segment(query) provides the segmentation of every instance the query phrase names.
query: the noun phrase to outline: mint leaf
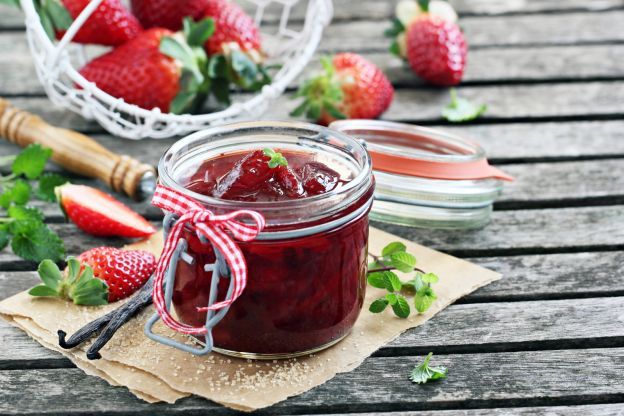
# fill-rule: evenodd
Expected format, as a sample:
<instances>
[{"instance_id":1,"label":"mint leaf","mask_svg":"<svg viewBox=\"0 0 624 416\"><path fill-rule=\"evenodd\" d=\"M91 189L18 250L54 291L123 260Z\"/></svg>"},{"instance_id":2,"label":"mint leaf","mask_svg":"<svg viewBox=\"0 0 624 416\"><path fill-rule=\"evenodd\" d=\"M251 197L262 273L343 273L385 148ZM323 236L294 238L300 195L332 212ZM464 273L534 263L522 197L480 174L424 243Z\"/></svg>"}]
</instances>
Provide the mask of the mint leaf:
<instances>
[{"instance_id":1,"label":"mint leaf","mask_svg":"<svg viewBox=\"0 0 624 416\"><path fill-rule=\"evenodd\" d=\"M387 300L388 304L392 306L396 304L398 299L397 295L393 293L390 293L386 295L385 298Z\"/></svg>"},{"instance_id":2,"label":"mint leaf","mask_svg":"<svg viewBox=\"0 0 624 416\"><path fill-rule=\"evenodd\" d=\"M413 382L418 384L422 384L430 381L442 379L447 377L448 372L447 368L443 367L429 367L429 363L433 354L431 351L427 356L422 364L418 365L414 368L410 374L409 379Z\"/></svg>"},{"instance_id":3,"label":"mint leaf","mask_svg":"<svg viewBox=\"0 0 624 416\"><path fill-rule=\"evenodd\" d=\"M372 273L371 273L367 276L367 280L368 284L376 288L383 289L387 288L386 287L386 281L384 276L384 272L374 272Z\"/></svg>"},{"instance_id":4,"label":"mint leaf","mask_svg":"<svg viewBox=\"0 0 624 416\"><path fill-rule=\"evenodd\" d=\"M405 252L395 252L390 255L390 259L391 265L400 271L404 272L408 272L413 271L416 264L416 258L412 254Z\"/></svg>"},{"instance_id":5,"label":"mint leaf","mask_svg":"<svg viewBox=\"0 0 624 416\"><path fill-rule=\"evenodd\" d=\"M369 311L373 313L379 313L383 311L388 305L388 300L384 298L380 298L371 303L370 308L369 306Z\"/></svg>"},{"instance_id":6,"label":"mint leaf","mask_svg":"<svg viewBox=\"0 0 624 416\"><path fill-rule=\"evenodd\" d=\"M12 183L13 184L6 185L3 192L0 196L0 204L3 208L8 209L12 202L18 205L24 205L29 201L31 193L31 188L28 182L19 179Z\"/></svg>"},{"instance_id":7,"label":"mint leaf","mask_svg":"<svg viewBox=\"0 0 624 416\"><path fill-rule=\"evenodd\" d=\"M458 123L473 120L477 118L487 110L487 105L478 105L473 103L466 99L458 97L455 89L451 89L451 103L442 110L442 115L447 121Z\"/></svg>"},{"instance_id":8,"label":"mint leaf","mask_svg":"<svg viewBox=\"0 0 624 416\"><path fill-rule=\"evenodd\" d=\"M11 243L12 250L17 255L27 260L39 262L48 259L56 262L62 260L65 252L63 243L56 233L41 223L40 227L22 229L15 235Z\"/></svg>"},{"instance_id":9,"label":"mint leaf","mask_svg":"<svg viewBox=\"0 0 624 416\"><path fill-rule=\"evenodd\" d=\"M17 221L26 221L43 222L44 218L43 214L40 210L36 208L15 205L9 206L8 213L9 217Z\"/></svg>"},{"instance_id":10,"label":"mint leaf","mask_svg":"<svg viewBox=\"0 0 624 416\"><path fill-rule=\"evenodd\" d=\"M6 226L2 225L0 225L0 250L3 250L8 244L10 240L10 235Z\"/></svg>"},{"instance_id":11,"label":"mint leaf","mask_svg":"<svg viewBox=\"0 0 624 416\"><path fill-rule=\"evenodd\" d=\"M382 249L382 257L386 257L398 252L406 252L407 248L403 243L399 242L392 242L386 246Z\"/></svg>"},{"instance_id":12,"label":"mint leaf","mask_svg":"<svg viewBox=\"0 0 624 416\"><path fill-rule=\"evenodd\" d=\"M282 154L283 153L276 152L272 149L266 147L263 151L264 155L270 158L268 164L271 169L276 168L279 166L288 166L288 163L286 159Z\"/></svg>"},{"instance_id":13,"label":"mint leaf","mask_svg":"<svg viewBox=\"0 0 624 416\"><path fill-rule=\"evenodd\" d=\"M392 308L396 316L405 319L410 315L410 307L408 301L404 297L399 295L395 295L396 297L396 303L392 304Z\"/></svg>"},{"instance_id":14,"label":"mint leaf","mask_svg":"<svg viewBox=\"0 0 624 416\"><path fill-rule=\"evenodd\" d=\"M69 182L68 179L60 175L53 173L44 173L39 179L38 187L36 191L36 195L39 199L50 202L56 202L55 188Z\"/></svg>"},{"instance_id":15,"label":"mint leaf","mask_svg":"<svg viewBox=\"0 0 624 416\"><path fill-rule=\"evenodd\" d=\"M402 284L400 280L396 274L390 271L384 271L383 273L384 285L385 287L389 292L398 291L401 289Z\"/></svg>"},{"instance_id":16,"label":"mint leaf","mask_svg":"<svg viewBox=\"0 0 624 416\"><path fill-rule=\"evenodd\" d=\"M420 275L422 282L429 284L433 284L438 282L439 281L439 277L436 274L432 273L426 273L428 274L424 274Z\"/></svg>"},{"instance_id":17,"label":"mint leaf","mask_svg":"<svg viewBox=\"0 0 624 416\"><path fill-rule=\"evenodd\" d=\"M418 290L415 296L414 301L416 309L420 314L426 312L437 298L431 287L425 286Z\"/></svg>"},{"instance_id":18,"label":"mint leaf","mask_svg":"<svg viewBox=\"0 0 624 416\"><path fill-rule=\"evenodd\" d=\"M53 153L51 149L44 148L38 144L32 144L27 147L19 154L17 156L12 165L12 170L15 175L23 175L30 180L37 179L42 174L46 163Z\"/></svg>"}]
</instances>

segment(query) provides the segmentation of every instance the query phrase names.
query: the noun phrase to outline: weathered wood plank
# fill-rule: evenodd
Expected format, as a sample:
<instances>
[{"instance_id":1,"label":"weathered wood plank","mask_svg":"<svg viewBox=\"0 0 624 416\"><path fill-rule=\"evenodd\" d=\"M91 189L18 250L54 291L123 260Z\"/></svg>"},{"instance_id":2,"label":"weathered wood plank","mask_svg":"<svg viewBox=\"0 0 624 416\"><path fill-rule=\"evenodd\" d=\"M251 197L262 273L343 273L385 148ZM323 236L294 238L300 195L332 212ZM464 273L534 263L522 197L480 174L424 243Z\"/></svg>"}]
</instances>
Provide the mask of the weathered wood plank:
<instances>
[{"instance_id":1,"label":"weathered wood plank","mask_svg":"<svg viewBox=\"0 0 624 416\"><path fill-rule=\"evenodd\" d=\"M387 231L432 248L463 256L478 257L495 255L518 254L534 254L576 251L592 251L624 247L624 228L620 226L624 220L624 205L573 208L494 211L490 224L481 230L427 230L374 223ZM116 239L93 238L83 233L72 224L50 224L65 241L68 255L77 255L87 247L99 245L121 245L124 241ZM0 253L0 262L6 270L33 270L33 264L24 262L6 249Z\"/></svg>"},{"instance_id":2,"label":"weathered wood plank","mask_svg":"<svg viewBox=\"0 0 624 416\"><path fill-rule=\"evenodd\" d=\"M491 120L508 120L518 118L528 119L533 118L539 119L568 117L585 118L624 114L624 82L586 82L570 84L524 85L480 86L460 87L459 94L475 102L488 104L488 109L482 119ZM396 91L393 103L382 118L397 121L425 122L432 121L441 121L440 110L449 103L449 92L443 89L422 88L406 90L401 89ZM299 102L286 95L279 98L274 106L264 115L262 119L285 119Z\"/></svg>"},{"instance_id":3,"label":"weathered wood plank","mask_svg":"<svg viewBox=\"0 0 624 416\"><path fill-rule=\"evenodd\" d=\"M531 15L518 15L499 17L464 17L461 22L469 47L477 47L534 45L563 45L605 42L621 42L624 38L624 32L615 30L624 16L624 11L617 10L606 13L578 13ZM388 47L388 39L383 36L383 32L389 25L384 21L367 21L336 22L326 29L320 49L326 51L338 51L351 50L365 45L368 51L385 51Z\"/></svg>"},{"instance_id":4,"label":"weathered wood plank","mask_svg":"<svg viewBox=\"0 0 624 416\"><path fill-rule=\"evenodd\" d=\"M619 318L624 315L624 297L577 299L546 301L508 302L452 305L437 315L434 319L419 327L407 331L400 337L381 348L377 355L388 356L411 355L435 350L447 352L468 352L505 351L522 349L551 348L562 349L578 347L618 347L624 343L624 325ZM21 368L25 365L35 367L50 367L49 361L57 363L59 357L54 353L44 353L39 346L18 329L10 327L7 323L0 321L0 339L4 340L0 348L0 368ZM32 363L24 363L25 356L31 359ZM379 319L396 319L389 315Z\"/></svg>"},{"instance_id":5,"label":"weathered wood plank","mask_svg":"<svg viewBox=\"0 0 624 416\"><path fill-rule=\"evenodd\" d=\"M483 229L467 231L451 230L428 230L389 225L382 225L385 230L429 247L463 256L480 256L512 254L547 253L566 251L584 251L605 248L621 247L624 243L624 228L620 225L624 219L624 206L618 206L505 211L494 211L491 223Z\"/></svg>"},{"instance_id":6,"label":"weathered wood plank","mask_svg":"<svg viewBox=\"0 0 624 416\"><path fill-rule=\"evenodd\" d=\"M469 54L468 65L463 79L464 83L483 83L512 81L516 82L527 81L601 79L623 78L624 74L624 45L594 45L532 48L523 47L475 49ZM44 90L39 83L32 63L24 34L20 32L0 32L0 50L8 51L0 55L0 94L10 95L31 94L43 94ZM371 53L364 51L363 55L377 64L388 76L395 85L408 86L424 85L401 60L390 56L387 52L375 52ZM306 78L319 69L319 64L311 65L300 79ZM296 88L298 80L290 86ZM360 48L366 48L365 44L359 44ZM318 61L318 53L313 62Z\"/></svg>"},{"instance_id":7,"label":"weathered wood plank","mask_svg":"<svg viewBox=\"0 0 624 416\"><path fill-rule=\"evenodd\" d=\"M554 298L574 298L624 295L624 252L620 251L597 252L497 257L474 258L469 261L501 273L504 277L464 297L461 301L473 303L510 300L536 300ZM0 277L0 300L38 284L39 279L35 272L1 272Z\"/></svg>"},{"instance_id":8,"label":"weathered wood plank","mask_svg":"<svg viewBox=\"0 0 624 416\"><path fill-rule=\"evenodd\" d=\"M621 133L624 129L624 121L613 121L573 122L545 122L513 124L459 125L452 125L440 127L478 142L484 147L489 158L494 161L507 163L521 161L526 162L548 160L569 160L567 159L618 157L624 156L624 140L621 140ZM178 139L141 141L127 140L104 134L97 134L91 136L110 150L130 155L144 162L156 164L166 149ZM0 139L0 154L10 154L18 151L17 147Z\"/></svg>"},{"instance_id":9,"label":"weathered wood plank","mask_svg":"<svg viewBox=\"0 0 624 416\"><path fill-rule=\"evenodd\" d=\"M451 374L446 380L421 386L412 385L406 376L422 357L380 357L367 359L362 366L347 374L340 374L325 384L272 407L270 413L307 412L341 412L406 410L461 409L502 403L506 406L589 404L621 399L624 394L624 349L591 349L579 351L573 350L484 354L438 355L434 363L449 367ZM159 414L195 411L209 411L213 414L229 414L233 413L209 402L195 398L184 399L174 406L161 405L154 407L140 401L129 394L125 389L108 387L103 381L85 376L79 369L55 369L51 370L17 370L0 372L0 383L3 393L0 412L14 414L18 411L25 414L65 414L69 408L74 413L94 413L98 412L123 413L153 412L158 409ZM72 385L70 391L61 387Z\"/></svg>"}]
</instances>

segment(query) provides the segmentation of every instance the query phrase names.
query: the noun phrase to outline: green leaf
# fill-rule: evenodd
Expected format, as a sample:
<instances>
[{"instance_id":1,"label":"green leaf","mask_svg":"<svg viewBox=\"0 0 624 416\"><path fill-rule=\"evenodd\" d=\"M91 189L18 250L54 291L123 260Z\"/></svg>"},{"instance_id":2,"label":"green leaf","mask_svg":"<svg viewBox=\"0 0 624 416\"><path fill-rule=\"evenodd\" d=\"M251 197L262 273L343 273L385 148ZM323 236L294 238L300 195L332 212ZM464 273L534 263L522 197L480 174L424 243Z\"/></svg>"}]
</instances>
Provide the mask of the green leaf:
<instances>
[{"instance_id":1,"label":"green leaf","mask_svg":"<svg viewBox=\"0 0 624 416\"><path fill-rule=\"evenodd\" d=\"M391 265L400 271L404 272L408 272L413 271L416 264L416 258L412 254L405 252L395 252L390 255L390 259Z\"/></svg>"},{"instance_id":2,"label":"green leaf","mask_svg":"<svg viewBox=\"0 0 624 416\"><path fill-rule=\"evenodd\" d=\"M468 121L475 119L487 111L487 105L477 105L466 99L458 97L455 89L451 89L451 103L442 110L442 116L447 120L451 122L456 122L456 123Z\"/></svg>"},{"instance_id":3,"label":"green leaf","mask_svg":"<svg viewBox=\"0 0 624 416\"><path fill-rule=\"evenodd\" d=\"M400 280L396 274L390 271L383 271L385 287L389 292L395 291L399 291L401 288L402 284Z\"/></svg>"},{"instance_id":4,"label":"green leaf","mask_svg":"<svg viewBox=\"0 0 624 416\"><path fill-rule=\"evenodd\" d=\"M386 257L398 252L406 252L407 248L403 243L399 242L392 242L386 246L382 249L382 257Z\"/></svg>"},{"instance_id":5,"label":"green leaf","mask_svg":"<svg viewBox=\"0 0 624 416\"><path fill-rule=\"evenodd\" d=\"M55 261L59 261L63 259L65 249L62 241L57 234L44 225L30 230L25 230L14 236L11 245L13 252L17 255L27 260L38 262L48 259Z\"/></svg>"},{"instance_id":6,"label":"green leaf","mask_svg":"<svg viewBox=\"0 0 624 416\"><path fill-rule=\"evenodd\" d=\"M38 272L39 276L45 285L50 288L57 292L61 279L62 281L62 276L61 272L58 267L52 260L46 259L41 262L38 267Z\"/></svg>"},{"instance_id":7,"label":"green leaf","mask_svg":"<svg viewBox=\"0 0 624 416\"><path fill-rule=\"evenodd\" d=\"M192 46L203 46L206 41L214 34L215 28L215 23L213 19L209 17L195 23L190 17L185 17L183 23L183 30L188 44Z\"/></svg>"},{"instance_id":8,"label":"green leaf","mask_svg":"<svg viewBox=\"0 0 624 416\"><path fill-rule=\"evenodd\" d=\"M80 305L84 305L95 306L108 304L108 285L103 281L97 278L83 279L81 278L78 284L71 289L69 295L75 304Z\"/></svg>"},{"instance_id":9,"label":"green leaf","mask_svg":"<svg viewBox=\"0 0 624 416\"><path fill-rule=\"evenodd\" d=\"M323 106L324 110L328 112L334 118L342 120L343 119L347 119L347 116L343 113L334 105L332 103L330 100L324 100L323 102Z\"/></svg>"},{"instance_id":10,"label":"green leaf","mask_svg":"<svg viewBox=\"0 0 624 416\"><path fill-rule=\"evenodd\" d=\"M426 312L437 298L437 297L433 291L429 286L424 286L418 290L414 298L414 302L416 309L420 314Z\"/></svg>"},{"instance_id":11,"label":"green leaf","mask_svg":"<svg viewBox=\"0 0 624 416\"><path fill-rule=\"evenodd\" d=\"M0 226L0 250L3 250L8 244L10 240L10 235L6 226Z\"/></svg>"},{"instance_id":12,"label":"green leaf","mask_svg":"<svg viewBox=\"0 0 624 416\"><path fill-rule=\"evenodd\" d=\"M8 216L17 221L26 221L43 222L44 218L43 213L39 209L35 208L15 205L11 205L8 210Z\"/></svg>"},{"instance_id":13,"label":"green leaf","mask_svg":"<svg viewBox=\"0 0 624 416\"><path fill-rule=\"evenodd\" d=\"M55 32L54 25L50 17L47 13L43 13L39 13L41 23L44 30L44 31L50 40L55 40L56 33Z\"/></svg>"},{"instance_id":14,"label":"green leaf","mask_svg":"<svg viewBox=\"0 0 624 416\"><path fill-rule=\"evenodd\" d=\"M407 318L410 314L410 308L409 304L406 299L402 296L398 295L394 295L397 297L396 302L396 303L392 305L392 308L396 316L400 317L401 318Z\"/></svg>"},{"instance_id":15,"label":"green leaf","mask_svg":"<svg viewBox=\"0 0 624 416\"><path fill-rule=\"evenodd\" d=\"M230 105L230 94L229 83L227 79L223 78L219 78L212 81L211 91L214 95L218 102L226 105Z\"/></svg>"},{"instance_id":16,"label":"green leaf","mask_svg":"<svg viewBox=\"0 0 624 416\"><path fill-rule=\"evenodd\" d=\"M386 299L389 305L394 306L397 302L398 298L397 294L392 293L388 293L390 294L385 295L385 299Z\"/></svg>"},{"instance_id":17,"label":"green leaf","mask_svg":"<svg viewBox=\"0 0 624 416\"><path fill-rule=\"evenodd\" d=\"M304 101L299 105L294 109L294 110L290 112L290 116L295 117L299 117L305 114L308 109L309 105L309 101Z\"/></svg>"},{"instance_id":18,"label":"green leaf","mask_svg":"<svg viewBox=\"0 0 624 416\"><path fill-rule=\"evenodd\" d=\"M369 271L374 269L378 269L384 267L384 265L379 262L375 261L368 263L367 267Z\"/></svg>"},{"instance_id":19,"label":"green leaf","mask_svg":"<svg viewBox=\"0 0 624 416\"><path fill-rule=\"evenodd\" d=\"M211 78L227 78L228 74L228 69L227 60L224 55L218 54L220 55L215 55L211 57L208 66L208 76Z\"/></svg>"},{"instance_id":20,"label":"green leaf","mask_svg":"<svg viewBox=\"0 0 624 416\"><path fill-rule=\"evenodd\" d=\"M394 18L392 21L392 26L384 31L384 35L385 37L394 38L406 30L405 26L403 24L398 18Z\"/></svg>"},{"instance_id":21,"label":"green leaf","mask_svg":"<svg viewBox=\"0 0 624 416\"><path fill-rule=\"evenodd\" d=\"M5 186L4 192L0 196L0 205L7 210L12 203L19 205L24 205L29 201L31 193L31 188L28 182L19 179L9 185Z\"/></svg>"},{"instance_id":22,"label":"green leaf","mask_svg":"<svg viewBox=\"0 0 624 416\"><path fill-rule=\"evenodd\" d=\"M57 297L59 297L59 293L54 289L45 285L39 285L30 289L28 293L32 296Z\"/></svg>"},{"instance_id":23,"label":"green leaf","mask_svg":"<svg viewBox=\"0 0 624 416\"><path fill-rule=\"evenodd\" d=\"M427 12L429 9L429 0L417 0L418 4L420 8L423 12Z\"/></svg>"},{"instance_id":24,"label":"green leaf","mask_svg":"<svg viewBox=\"0 0 624 416\"><path fill-rule=\"evenodd\" d=\"M200 69L194 51L184 42L180 42L175 38L170 36L166 36L161 39L159 50L163 54L179 61L183 68L193 74L193 75L200 84L204 81L204 77Z\"/></svg>"},{"instance_id":25,"label":"green leaf","mask_svg":"<svg viewBox=\"0 0 624 416\"><path fill-rule=\"evenodd\" d=\"M368 284L375 288L384 289L386 288L386 280L384 276L384 272L375 272L368 274L367 279Z\"/></svg>"},{"instance_id":26,"label":"green leaf","mask_svg":"<svg viewBox=\"0 0 624 416\"><path fill-rule=\"evenodd\" d=\"M20 8L20 5L19 0L0 0L0 4L2 4L15 7Z\"/></svg>"},{"instance_id":27,"label":"green leaf","mask_svg":"<svg viewBox=\"0 0 624 416\"><path fill-rule=\"evenodd\" d=\"M439 281L439 277L436 274L432 273L422 274L421 278L424 283L430 284L434 284L438 282Z\"/></svg>"},{"instance_id":28,"label":"green leaf","mask_svg":"<svg viewBox=\"0 0 624 416\"><path fill-rule=\"evenodd\" d=\"M197 94L193 92L188 92L180 91L173 100L170 105L170 112L174 114L182 114L189 113L189 109L193 106Z\"/></svg>"},{"instance_id":29,"label":"green leaf","mask_svg":"<svg viewBox=\"0 0 624 416\"><path fill-rule=\"evenodd\" d=\"M276 152L272 149L266 147L263 151L264 155L271 158L268 162L268 166L272 169L276 168L279 166L288 166L288 162L286 158L280 152Z\"/></svg>"},{"instance_id":30,"label":"green leaf","mask_svg":"<svg viewBox=\"0 0 624 416\"><path fill-rule=\"evenodd\" d=\"M397 40L394 40L391 44L388 50L391 54L397 57L402 58L404 57L401 54L401 49L399 44Z\"/></svg>"},{"instance_id":31,"label":"green leaf","mask_svg":"<svg viewBox=\"0 0 624 416\"><path fill-rule=\"evenodd\" d=\"M425 383L429 381L437 380L442 379L447 377L448 372L447 368L443 367L429 367L429 363L433 353L430 352L425 359L423 363L416 366L411 372L409 377L412 382L419 384Z\"/></svg>"},{"instance_id":32,"label":"green leaf","mask_svg":"<svg viewBox=\"0 0 624 416\"><path fill-rule=\"evenodd\" d=\"M27 147L19 154L17 156L12 165L12 170L15 175L23 175L32 180L38 178L42 173L48 160L52 154L52 150L42 147L38 144L32 144Z\"/></svg>"},{"instance_id":33,"label":"green leaf","mask_svg":"<svg viewBox=\"0 0 624 416\"><path fill-rule=\"evenodd\" d=\"M67 273L66 278L68 286L75 283L79 276L81 271L81 265L79 261L73 257L67 258Z\"/></svg>"},{"instance_id":34,"label":"green leaf","mask_svg":"<svg viewBox=\"0 0 624 416\"><path fill-rule=\"evenodd\" d=\"M369 308L369 311L373 313L379 313L383 311L388 306L388 302L386 298L381 298L372 302Z\"/></svg>"},{"instance_id":35,"label":"green leaf","mask_svg":"<svg viewBox=\"0 0 624 416\"><path fill-rule=\"evenodd\" d=\"M73 22L73 20L68 10L57 0L44 0L44 5L45 11L49 17L53 25L56 30L67 30Z\"/></svg>"},{"instance_id":36,"label":"green leaf","mask_svg":"<svg viewBox=\"0 0 624 416\"><path fill-rule=\"evenodd\" d=\"M55 188L69 182L68 179L60 175L53 173L44 173L39 179L38 187L36 191L36 195L39 199L50 202L56 202Z\"/></svg>"}]
</instances>

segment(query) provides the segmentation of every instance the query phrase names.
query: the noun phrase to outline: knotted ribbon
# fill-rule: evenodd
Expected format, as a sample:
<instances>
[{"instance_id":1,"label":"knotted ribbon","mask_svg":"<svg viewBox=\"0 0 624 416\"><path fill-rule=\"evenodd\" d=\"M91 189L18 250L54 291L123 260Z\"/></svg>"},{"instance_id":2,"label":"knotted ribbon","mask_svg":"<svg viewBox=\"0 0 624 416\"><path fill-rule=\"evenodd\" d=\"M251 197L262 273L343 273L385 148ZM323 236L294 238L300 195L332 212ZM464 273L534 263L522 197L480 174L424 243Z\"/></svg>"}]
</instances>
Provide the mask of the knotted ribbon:
<instances>
[{"instance_id":1,"label":"knotted ribbon","mask_svg":"<svg viewBox=\"0 0 624 416\"><path fill-rule=\"evenodd\" d=\"M194 200L173 189L158 184L152 200L153 205L166 211L177 215L179 218L170 229L156 268L153 296L153 303L163 322L170 328L178 332L186 334L202 335L207 332L206 327L195 327L178 322L171 315L167 309L163 289L166 271L169 266L178 241L185 226L189 224L199 237L203 236L215 246L223 256L229 268L233 285L233 293L231 299L218 302L207 308L198 307L198 311L218 310L228 306L240 296L245 288L247 281L247 266L243 254L233 238L240 241L250 241L256 238L265 225L264 217L257 212L249 210L241 210L222 215L216 215ZM236 220L245 216L250 217L254 222L249 225Z\"/></svg>"}]
</instances>

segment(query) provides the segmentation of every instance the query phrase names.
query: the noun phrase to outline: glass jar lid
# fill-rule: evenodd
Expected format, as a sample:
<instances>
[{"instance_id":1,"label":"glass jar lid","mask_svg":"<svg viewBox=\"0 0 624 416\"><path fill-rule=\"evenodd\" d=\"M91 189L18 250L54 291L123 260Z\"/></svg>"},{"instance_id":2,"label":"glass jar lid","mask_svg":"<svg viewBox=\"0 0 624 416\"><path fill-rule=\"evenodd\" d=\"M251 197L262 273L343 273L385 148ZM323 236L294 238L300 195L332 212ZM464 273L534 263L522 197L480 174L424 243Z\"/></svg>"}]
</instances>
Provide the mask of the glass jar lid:
<instances>
[{"instance_id":1,"label":"glass jar lid","mask_svg":"<svg viewBox=\"0 0 624 416\"><path fill-rule=\"evenodd\" d=\"M509 181L514 179L488 163L484 151L478 144L445 131L399 123L375 120L342 120L331 124L331 128L353 136L363 141L371 157L376 181L375 201L371 215L373 219L406 225L437 228L474 228L487 223L493 202L502 191L504 181Z\"/></svg>"}]
</instances>

